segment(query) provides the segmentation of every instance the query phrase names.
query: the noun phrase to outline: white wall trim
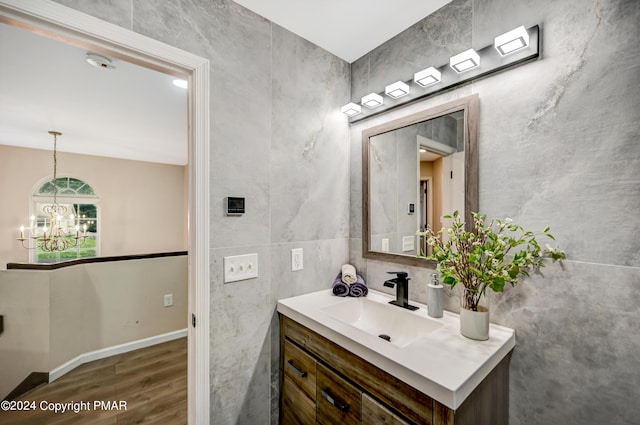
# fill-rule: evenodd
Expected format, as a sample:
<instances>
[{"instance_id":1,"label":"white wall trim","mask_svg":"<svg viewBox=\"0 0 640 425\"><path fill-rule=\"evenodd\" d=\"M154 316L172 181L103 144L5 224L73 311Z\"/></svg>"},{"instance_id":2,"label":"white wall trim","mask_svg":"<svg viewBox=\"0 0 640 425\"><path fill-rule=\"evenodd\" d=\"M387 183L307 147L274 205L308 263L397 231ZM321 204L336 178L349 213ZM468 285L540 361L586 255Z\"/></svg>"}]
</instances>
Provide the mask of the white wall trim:
<instances>
[{"instance_id":1,"label":"white wall trim","mask_svg":"<svg viewBox=\"0 0 640 425\"><path fill-rule=\"evenodd\" d=\"M16 25L63 40L67 42L176 76L187 77L189 84L189 283L189 324L193 313L197 318L197 327L189 326L188 395L188 414L189 424L208 425L210 420L209 355L209 205L209 92L209 61L193 54L48 0L0 0L0 22Z\"/></svg>"},{"instance_id":2,"label":"white wall trim","mask_svg":"<svg viewBox=\"0 0 640 425\"><path fill-rule=\"evenodd\" d=\"M57 367L49 372L49 382L51 383L82 364L124 353L185 337L188 335L188 328L179 330L126 343L81 354L76 357Z\"/></svg>"}]
</instances>

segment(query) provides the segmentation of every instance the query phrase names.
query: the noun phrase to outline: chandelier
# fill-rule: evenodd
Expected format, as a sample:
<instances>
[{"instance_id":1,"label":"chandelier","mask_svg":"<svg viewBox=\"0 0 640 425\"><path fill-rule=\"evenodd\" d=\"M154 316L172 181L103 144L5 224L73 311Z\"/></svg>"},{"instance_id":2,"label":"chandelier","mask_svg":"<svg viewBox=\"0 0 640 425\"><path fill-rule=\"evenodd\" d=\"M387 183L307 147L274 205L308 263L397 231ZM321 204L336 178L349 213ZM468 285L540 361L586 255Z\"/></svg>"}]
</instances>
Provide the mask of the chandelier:
<instances>
[{"instance_id":1,"label":"chandelier","mask_svg":"<svg viewBox=\"0 0 640 425\"><path fill-rule=\"evenodd\" d=\"M87 237L87 225L83 224L82 233L80 231L80 216L74 214L73 203L69 211L69 206L57 204L57 139L62 133L55 131L47 132L52 135L54 140L53 157L53 178L51 182L53 186L53 203L45 205L42 209L45 215L42 228L38 227L38 223L34 214L30 218L30 227L20 226L20 237L16 239L21 242L22 246L27 249L34 249L38 248L40 251L53 252L65 251L65 250L82 245Z\"/></svg>"}]
</instances>

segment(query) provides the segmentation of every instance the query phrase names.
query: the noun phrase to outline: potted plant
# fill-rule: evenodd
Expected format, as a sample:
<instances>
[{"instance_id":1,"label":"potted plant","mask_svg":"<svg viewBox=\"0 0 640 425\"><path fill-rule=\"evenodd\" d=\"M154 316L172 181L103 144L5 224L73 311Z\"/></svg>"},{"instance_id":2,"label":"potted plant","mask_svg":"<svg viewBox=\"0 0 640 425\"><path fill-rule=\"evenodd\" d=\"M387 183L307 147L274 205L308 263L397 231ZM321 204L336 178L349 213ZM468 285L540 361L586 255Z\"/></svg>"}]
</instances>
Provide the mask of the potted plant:
<instances>
[{"instance_id":1,"label":"potted plant","mask_svg":"<svg viewBox=\"0 0 640 425\"><path fill-rule=\"evenodd\" d=\"M513 223L511 219L494 219L486 225L484 213L473 213L473 230L465 231L465 225L456 210L452 215L443 217L452 220L451 225L435 233L428 227L426 231L416 233L427 238L427 244L433 247L431 256L420 255L426 258L437 261L437 267L443 283L453 288L459 283L464 286L460 309L461 332L464 336L474 339L484 340L488 339L489 315L486 293L488 288L496 292L503 292L505 285L515 286L520 276L529 276L529 271L544 267L544 258L550 258L554 261L567 258L563 250L546 245L542 248L536 238L541 236L555 240L548 227L537 233L526 231L520 225Z\"/></svg>"}]
</instances>

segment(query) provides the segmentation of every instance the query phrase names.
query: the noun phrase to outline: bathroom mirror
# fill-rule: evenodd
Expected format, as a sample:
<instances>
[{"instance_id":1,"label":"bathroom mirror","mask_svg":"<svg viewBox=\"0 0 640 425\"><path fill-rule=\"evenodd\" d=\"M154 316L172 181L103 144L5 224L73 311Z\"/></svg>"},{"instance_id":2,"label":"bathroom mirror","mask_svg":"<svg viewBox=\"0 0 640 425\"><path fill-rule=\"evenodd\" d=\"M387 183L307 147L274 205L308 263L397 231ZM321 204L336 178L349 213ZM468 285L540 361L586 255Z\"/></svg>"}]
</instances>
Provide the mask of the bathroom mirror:
<instances>
[{"instance_id":1,"label":"bathroom mirror","mask_svg":"<svg viewBox=\"0 0 640 425\"><path fill-rule=\"evenodd\" d=\"M416 236L416 232L429 226L437 232L442 226L441 217L458 209L470 230L471 212L478 210L478 167L477 134L479 99L477 95L472 95L367 129L362 132L363 164L363 257L415 266L434 267L436 263L417 256L431 253L423 237Z\"/></svg>"}]
</instances>

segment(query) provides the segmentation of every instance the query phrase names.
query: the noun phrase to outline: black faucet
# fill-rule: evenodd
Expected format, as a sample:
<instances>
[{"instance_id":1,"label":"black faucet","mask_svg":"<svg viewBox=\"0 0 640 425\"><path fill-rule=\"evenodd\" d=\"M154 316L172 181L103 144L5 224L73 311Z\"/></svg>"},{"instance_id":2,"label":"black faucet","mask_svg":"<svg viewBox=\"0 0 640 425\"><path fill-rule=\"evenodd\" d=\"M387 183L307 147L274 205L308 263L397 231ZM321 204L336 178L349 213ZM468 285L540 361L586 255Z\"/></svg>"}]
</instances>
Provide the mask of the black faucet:
<instances>
[{"instance_id":1,"label":"black faucet","mask_svg":"<svg viewBox=\"0 0 640 425\"><path fill-rule=\"evenodd\" d=\"M408 297L408 281L411 279L407 277L409 273L403 272L388 272L388 274L395 274L398 276L396 278L388 280L384 282L384 286L389 287L396 287L396 300L391 301L388 303L407 309L412 310L416 310L420 307L414 306L409 304Z\"/></svg>"}]
</instances>

